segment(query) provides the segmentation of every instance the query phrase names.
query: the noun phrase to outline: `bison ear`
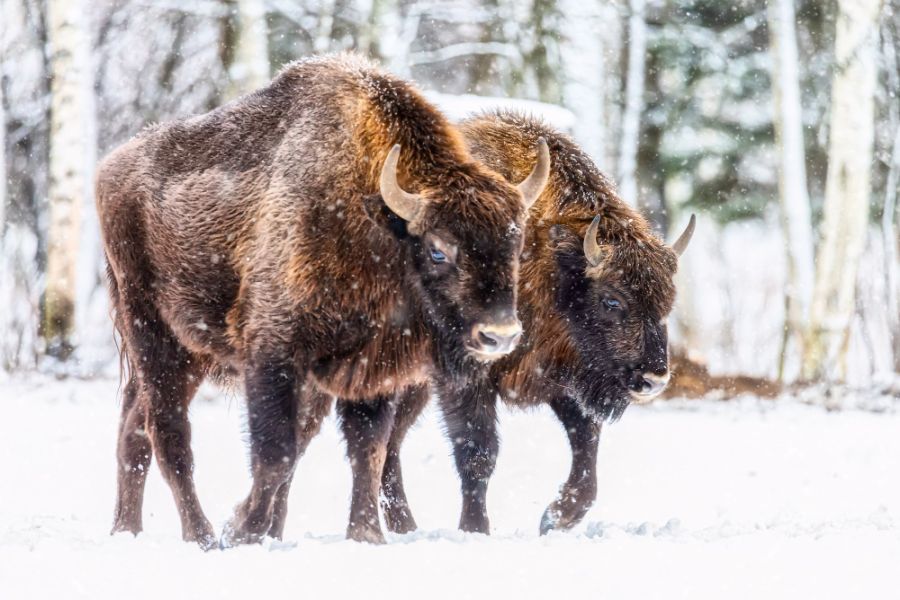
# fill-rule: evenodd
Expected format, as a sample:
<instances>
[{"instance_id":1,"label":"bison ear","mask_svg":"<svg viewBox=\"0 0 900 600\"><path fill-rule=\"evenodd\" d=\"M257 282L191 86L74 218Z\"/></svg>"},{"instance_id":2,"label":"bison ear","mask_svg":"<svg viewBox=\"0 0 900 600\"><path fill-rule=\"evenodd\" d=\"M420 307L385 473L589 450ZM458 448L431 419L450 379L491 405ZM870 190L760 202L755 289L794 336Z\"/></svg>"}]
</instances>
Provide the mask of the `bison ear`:
<instances>
[{"instance_id":1,"label":"bison ear","mask_svg":"<svg viewBox=\"0 0 900 600\"><path fill-rule=\"evenodd\" d=\"M582 239L575 231L563 225L557 224L550 228L548 234L549 243L552 249L558 273L563 279L574 278L583 278L587 263L582 247Z\"/></svg>"},{"instance_id":2,"label":"bison ear","mask_svg":"<svg viewBox=\"0 0 900 600\"><path fill-rule=\"evenodd\" d=\"M551 247L555 249L568 237L575 235L567 227L558 224L551 227L548 232L548 239Z\"/></svg>"},{"instance_id":3,"label":"bison ear","mask_svg":"<svg viewBox=\"0 0 900 600\"><path fill-rule=\"evenodd\" d=\"M590 281L584 274L588 267L588 263L584 253L582 239L576 232L563 225L554 225L548 232L549 241L552 248L555 265L555 286L556 290L555 297L556 308L565 313L583 306L587 298Z\"/></svg>"},{"instance_id":4,"label":"bison ear","mask_svg":"<svg viewBox=\"0 0 900 600\"><path fill-rule=\"evenodd\" d=\"M374 194L363 198L363 206L366 214L369 219L381 228L386 230L398 239L403 239L408 238L410 234L407 229L407 222L402 218L393 212L387 205L380 194Z\"/></svg>"},{"instance_id":5,"label":"bison ear","mask_svg":"<svg viewBox=\"0 0 900 600\"><path fill-rule=\"evenodd\" d=\"M555 224L548 231L548 237L549 245L555 250L559 250L563 248L572 249L580 248L581 244L581 238L573 230L566 226L561 224Z\"/></svg>"}]
</instances>

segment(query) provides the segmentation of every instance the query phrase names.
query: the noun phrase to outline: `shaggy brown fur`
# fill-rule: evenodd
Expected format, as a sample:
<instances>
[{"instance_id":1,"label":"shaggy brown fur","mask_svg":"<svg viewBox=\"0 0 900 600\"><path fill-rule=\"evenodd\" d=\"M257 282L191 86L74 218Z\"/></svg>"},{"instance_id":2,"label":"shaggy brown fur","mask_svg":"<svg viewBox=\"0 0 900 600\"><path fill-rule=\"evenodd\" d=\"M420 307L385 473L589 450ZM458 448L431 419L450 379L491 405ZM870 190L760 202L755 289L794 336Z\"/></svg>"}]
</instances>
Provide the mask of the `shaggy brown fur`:
<instances>
[{"instance_id":1,"label":"shaggy brown fur","mask_svg":"<svg viewBox=\"0 0 900 600\"><path fill-rule=\"evenodd\" d=\"M645 333L641 317L659 322L671 311L675 296L673 277L677 267L677 255L654 235L648 221L618 197L613 184L572 140L535 119L512 113L497 113L474 118L462 124L461 129L472 152L487 165L511 180L523 173L532 151L528 145L541 136L547 140L554 158L550 178L543 194L532 208L521 267L520 314L525 325L526 338L516 351L495 365L493 371L502 375L503 396L518 405L539 403L559 392L559 385L573 366L580 363L575 335L566 322L567 314L559 309L556 294L559 288L561 258L575 262L587 279L606 286L628 304L630 318L616 324L615 338L603 347L587 347L586 352L604 352L623 363L640 363L644 357ZM604 250L604 262L596 268L581 263L584 232L595 215L600 215L599 240Z\"/></svg>"},{"instance_id":2,"label":"shaggy brown fur","mask_svg":"<svg viewBox=\"0 0 900 600\"><path fill-rule=\"evenodd\" d=\"M668 372L665 320L676 297L673 279L677 266L677 255L653 234L647 221L618 197L612 184L573 141L536 120L515 114L499 113L480 116L463 123L461 128L473 154L512 182L521 179L534 161L534 140L545 137L553 158L549 184L530 212L519 285L520 311L526 338L513 353L492 365L489 376L460 388L437 377L433 378L461 480L463 499L461 529L489 533L485 496L499 445L496 430L495 398L499 394L506 403L524 408L546 402L560 420L569 439L573 457L569 478L542 517L541 532L572 527L582 519L596 497L596 461L602 421L619 418L647 376L665 376ZM412 531L416 526L403 490L399 453L404 435L428 400L428 389L419 385L403 394L398 411L402 417L392 430L382 482L382 504L389 527L396 532ZM586 263L582 241L590 221L600 214L599 240L604 250L603 261L595 267ZM328 404L329 398L319 394L311 403ZM621 303L617 309L605 305L611 297Z\"/></svg>"},{"instance_id":3,"label":"shaggy brown fur","mask_svg":"<svg viewBox=\"0 0 900 600\"><path fill-rule=\"evenodd\" d=\"M445 398L448 386L437 386L450 435L464 430L457 417L458 406L489 403L497 393L509 404L528 407L540 402L549 403L567 431L573 451L572 471L558 498L545 512L540 531L571 527L582 518L596 496L596 456L601 422L619 418L636 392L642 391L645 377L668 375L665 321L675 299L673 280L678 256L654 235L647 221L618 197L612 184L574 142L536 120L514 114L502 113L473 118L460 126L473 153L487 165L513 181L523 172L535 139L545 137L554 158L549 183L531 212L523 257L520 290L520 313L527 335L516 351L492 367L491 386L474 386ZM498 447L495 432L466 436L466 444L454 444L463 490L463 508L460 525L463 529L489 532L485 494ZM600 215L599 242L603 249L603 261L595 267L587 263L582 249L585 232L594 215ZM483 440L483 448L472 448L471 440ZM620 304L616 309L606 305L610 298Z\"/></svg>"},{"instance_id":4,"label":"shaggy brown fur","mask_svg":"<svg viewBox=\"0 0 900 600\"><path fill-rule=\"evenodd\" d=\"M119 488L114 531L139 531L144 477L152 448L179 505L184 537L211 548L217 541L194 492L187 406L200 381L211 371L243 375L248 398L253 486L222 538L225 544L251 542L282 525L272 519L277 491L289 480L306 435L298 427L316 431L320 412L297 400L301 390L312 385L351 402L368 403L342 411L348 433L393 417L395 393L427 380L432 363L447 380L461 382L484 367L470 355L476 325L514 317L517 275L525 215L521 193L507 181L473 161L458 133L408 84L383 73L355 56L308 59L288 66L267 87L202 116L152 127L111 154L102 164L97 178L97 201L109 267L112 302L130 370L119 441ZM379 196L379 174L393 144L402 145L398 174L401 186L421 197L413 234ZM366 507L378 499L369 492L355 496L350 537L379 541L382 533ZM387 434L354 441L350 462L368 465L376 482L386 456L376 448ZM451 265L431 260L435 246L454 248Z\"/></svg>"},{"instance_id":5,"label":"shaggy brown fur","mask_svg":"<svg viewBox=\"0 0 900 600\"><path fill-rule=\"evenodd\" d=\"M644 388L646 378L668 376L666 320L675 298L673 279L677 266L677 255L654 235L647 221L618 197L612 184L574 142L536 120L515 114L497 113L471 119L460 126L472 152L486 164L512 181L521 176L533 155L531 149L538 136L546 139L554 159L547 188L531 211L521 268L520 311L526 338L512 354L492 365L490 377L463 388L448 386L436 378L437 391L461 480L463 499L461 529L489 533L485 496L499 446L495 428L494 399L498 393L507 404L524 407L547 402L560 420L572 446L573 459L569 478L542 517L540 531L571 528L583 518L596 496L596 458L602 421L617 418ZM383 497L387 523L399 523L399 532L416 528L405 497L395 491ZM582 246L586 229L595 215L600 215L599 238L604 258L596 267L586 262ZM423 391L419 388L408 392L401 405L424 406ZM401 477L398 464L382 480L386 488ZM405 428L393 434L388 447L399 448Z\"/></svg>"}]
</instances>

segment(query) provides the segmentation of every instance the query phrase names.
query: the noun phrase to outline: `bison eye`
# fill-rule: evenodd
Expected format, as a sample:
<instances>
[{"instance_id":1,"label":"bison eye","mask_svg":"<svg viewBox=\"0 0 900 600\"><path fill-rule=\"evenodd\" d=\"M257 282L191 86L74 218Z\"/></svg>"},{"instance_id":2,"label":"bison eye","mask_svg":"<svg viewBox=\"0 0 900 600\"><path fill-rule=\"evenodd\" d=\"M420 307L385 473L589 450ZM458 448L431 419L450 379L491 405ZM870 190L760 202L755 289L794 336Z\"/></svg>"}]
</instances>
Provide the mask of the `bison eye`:
<instances>
[{"instance_id":1,"label":"bison eye","mask_svg":"<svg viewBox=\"0 0 900 600\"><path fill-rule=\"evenodd\" d=\"M435 248L430 248L430 255L433 262L438 263L443 263L447 261L447 256L441 251Z\"/></svg>"},{"instance_id":2,"label":"bison eye","mask_svg":"<svg viewBox=\"0 0 900 600\"><path fill-rule=\"evenodd\" d=\"M603 298L602 303L607 310L617 310L621 308L621 301L611 298Z\"/></svg>"}]
</instances>

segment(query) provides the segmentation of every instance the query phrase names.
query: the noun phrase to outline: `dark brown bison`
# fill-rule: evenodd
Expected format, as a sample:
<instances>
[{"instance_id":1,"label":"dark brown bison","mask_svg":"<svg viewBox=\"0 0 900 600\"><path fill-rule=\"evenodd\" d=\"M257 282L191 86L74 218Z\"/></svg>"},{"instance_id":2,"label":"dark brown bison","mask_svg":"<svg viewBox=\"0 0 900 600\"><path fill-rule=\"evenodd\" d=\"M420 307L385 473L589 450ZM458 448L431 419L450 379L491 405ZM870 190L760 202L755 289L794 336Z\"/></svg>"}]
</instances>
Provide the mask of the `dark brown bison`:
<instances>
[{"instance_id":1,"label":"dark brown bison","mask_svg":"<svg viewBox=\"0 0 900 600\"><path fill-rule=\"evenodd\" d=\"M246 388L253 485L223 534L222 544L253 542L271 530L277 493L290 478L308 436L303 423L316 423L318 407L303 402L303 389L316 389L345 398L341 412L356 479L349 538L381 541L376 502L387 439L380 437L381 423L393 420L395 393L426 381L433 367L445 380L462 382L514 348L522 328L515 314L518 266L527 209L544 187L549 159L544 144L538 164L517 188L473 160L458 132L408 84L379 71L356 56L308 59L288 66L267 87L202 116L153 127L112 153L102 164L97 178L97 201L109 270L112 301L128 369L118 447L118 493L113 531L140 531L144 481L153 451L176 500L185 538L210 548L218 543L195 493L187 407L200 382L211 372L242 376Z\"/></svg>"},{"instance_id":2,"label":"dark brown bison","mask_svg":"<svg viewBox=\"0 0 900 600\"><path fill-rule=\"evenodd\" d=\"M547 187L531 210L521 265L519 308L526 334L516 351L491 365L489 374L462 386L437 374L433 380L461 479L463 496L460 529L489 533L486 494L499 446L496 430L496 397L519 408L547 403L562 423L572 449L572 466L568 479L541 518L540 532L571 528L583 518L596 496L596 463L600 429L605 421L618 419L631 401L648 401L661 392L669 379L666 320L675 299L673 280L679 254L684 251L693 233L694 219L671 248L658 239L642 216L617 197L613 185L573 141L534 119L506 113L482 115L460 125L471 153L512 182L523 177L532 161L535 140L546 138L554 158ZM390 435L382 480L382 504L389 529L405 533L416 527L404 491L399 457L402 440L428 400L428 386L416 385L402 394ZM326 411L331 399L313 391L317 398L311 402ZM345 400L338 399L338 411L347 410ZM277 507L283 524L284 501Z\"/></svg>"}]
</instances>

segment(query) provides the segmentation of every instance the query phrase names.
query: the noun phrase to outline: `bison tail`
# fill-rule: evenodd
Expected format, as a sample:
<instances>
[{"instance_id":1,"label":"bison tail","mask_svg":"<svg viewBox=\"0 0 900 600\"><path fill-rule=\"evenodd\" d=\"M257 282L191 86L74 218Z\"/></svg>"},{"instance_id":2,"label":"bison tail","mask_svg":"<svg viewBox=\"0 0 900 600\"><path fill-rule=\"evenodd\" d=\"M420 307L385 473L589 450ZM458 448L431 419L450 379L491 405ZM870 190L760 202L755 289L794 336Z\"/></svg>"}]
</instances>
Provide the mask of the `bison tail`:
<instances>
[{"instance_id":1,"label":"bison tail","mask_svg":"<svg viewBox=\"0 0 900 600\"><path fill-rule=\"evenodd\" d=\"M106 260L106 269L108 281L108 288L110 296L110 317L114 326L114 335L113 337L119 357L119 391L121 391L123 381L127 381L134 373L123 330L121 320L123 314L120 308L120 304L119 285L107 256L103 255Z\"/></svg>"}]
</instances>

